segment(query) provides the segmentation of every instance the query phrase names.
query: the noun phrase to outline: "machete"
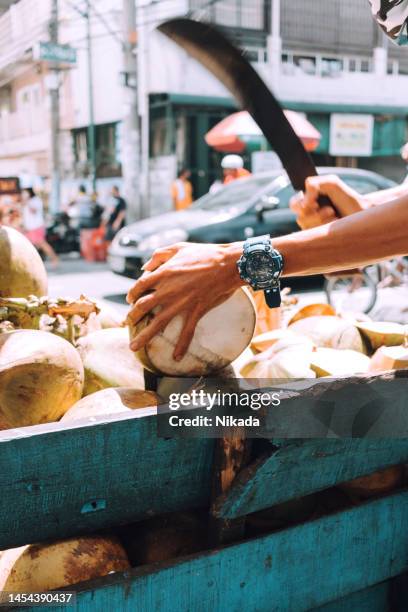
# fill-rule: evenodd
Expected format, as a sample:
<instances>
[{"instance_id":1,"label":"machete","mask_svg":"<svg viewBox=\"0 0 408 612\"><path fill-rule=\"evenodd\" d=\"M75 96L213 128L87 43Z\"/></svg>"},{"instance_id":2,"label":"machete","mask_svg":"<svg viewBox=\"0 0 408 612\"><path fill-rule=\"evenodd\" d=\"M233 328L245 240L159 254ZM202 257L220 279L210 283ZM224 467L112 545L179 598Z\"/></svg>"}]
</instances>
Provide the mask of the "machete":
<instances>
[{"instance_id":1,"label":"machete","mask_svg":"<svg viewBox=\"0 0 408 612\"><path fill-rule=\"evenodd\" d=\"M287 119L278 101L241 51L237 48L217 29L213 25L185 18L176 18L163 23L158 27L159 31L166 35L209 70L231 93L236 99L241 107L249 112L262 131L271 146L279 157L295 190L303 190L306 178L317 174L316 169L309 155ZM332 204L326 197L319 200L321 205Z\"/></svg>"}]
</instances>

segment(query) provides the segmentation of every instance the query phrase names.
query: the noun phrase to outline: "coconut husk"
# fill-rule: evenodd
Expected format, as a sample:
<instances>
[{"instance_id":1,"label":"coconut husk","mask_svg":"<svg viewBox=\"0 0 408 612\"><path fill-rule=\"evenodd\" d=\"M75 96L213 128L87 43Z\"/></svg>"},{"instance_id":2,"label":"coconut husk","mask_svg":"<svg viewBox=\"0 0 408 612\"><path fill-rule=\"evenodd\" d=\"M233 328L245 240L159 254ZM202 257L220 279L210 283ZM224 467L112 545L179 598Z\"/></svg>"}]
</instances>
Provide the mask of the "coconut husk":
<instances>
[{"instance_id":1,"label":"coconut husk","mask_svg":"<svg viewBox=\"0 0 408 612\"><path fill-rule=\"evenodd\" d=\"M173 353L184 324L182 316L175 316L163 331L155 336L138 354L141 361L146 368L154 372L172 376L205 376L223 369L236 359L250 343L255 328L256 316L252 300L246 291L239 289L227 300L204 315L198 323L191 343L184 357L179 361L174 360ZM152 315L148 315L135 326L130 325L130 335L132 339L145 328L152 319Z\"/></svg>"},{"instance_id":2,"label":"coconut husk","mask_svg":"<svg viewBox=\"0 0 408 612\"><path fill-rule=\"evenodd\" d=\"M64 587L112 573L128 570L130 566L126 552L116 538L105 536L84 536L54 542L28 545L4 551L0 557L0 590L12 592L41 592Z\"/></svg>"},{"instance_id":3,"label":"coconut husk","mask_svg":"<svg viewBox=\"0 0 408 612\"><path fill-rule=\"evenodd\" d=\"M120 413L144 409L146 414L150 414L156 413L156 408L162 401L160 397L155 393L151 391L140 390L132 388L108 388L89 395L83 398L71 407L62 417L61 421L75 421L81 419L106 415L120 414Z\"/></svg>"},{"instance_id":4,"label":"coconut husk","mask_svg":"<svg viewBox=\"0 0 408 612\"><path fill-rule=\"evenodd\" d=\"M347 349L366 354L367 348L363 339L355 324L339 317L331 316L313 316L296 321L288 327L291 332L309 337L317 347L321 347L339 349Z\"/></svg>"},{"instance_id":5,"label":"coconut husk","mask_svg":"<svg viewBox=\"0 0 408 612\"><path fill-rule=\"evenodd\" d=\"M315 304L310 304L303 307L294 314L288 322L288 326L300 320L313 316L335 316L336 312L334 308L330 305L325 303L317 303Z\"/></svg>"},{"instance_id":6,"label":"coconut husk","mask_svg":"<svg viewBox=\"0 0 408 612\"><path fill-rule=\"evenodd\" d=\"M133 387L139 389L144 389L144 372L143 367L135 354L129 347L129 333L127 328L112 328L93 332L78 340L77 348L83 362L85 373L84 395L88 395L106 388L115 387Z\"/></svg>"},{"instance_id":7,"label":"coconut husk","mask_svg":"<svg viewBox=\"0 0 408 612\"><path fill-rule=\"evenodd\" d=\"M8 427L18 427L56 421L81 397L84 379L84 372L81 360L77 351L69 342L50 333L37 330L17 330L0 335L0 415Z\"/></svg>"},{"instance_id":8,"label":"coconut husk","mask_svg":"<svg viewBox=\"0 0 408 612\"><path fill-rule=\"evenodd\" d=\"M389 492L395 489L403 484L405 477L405 468L402 464L377 471L367 476L363 476L341 484L339 487L351 496L356 498L365 499Z\"/></svg>"},{"instance_id":9,"label":"coconut husk","mask_svg":"<svg viewBox=\"0 0 408 612\"><path fill-rule=\"evenodd\" d=\"M311 360L310 367L315 372L317 377L332 376L341 376L367 372L370 365L370 358L359 352L345 349L341 350L326 348L318 348L311 354Z\"/></svg>"},{"instance_id":10,"label":"coconut husk","mask_svg":"<svg viewBox=\"0 0 408 612\"><path fill-rule=\"evenodd\" d=\"M382 346L395 346L402 345L407 335L408 328L400 324L391 322L386 322L371 321L367 322L357 322L356 326L360 331L363 336L368 342L372 350L374 351Z\"/></svg>"},{"instance_id":11,"label":"coconut husk","mask_svg":"<svg viewBox=\"0 0 408 612\"><path fill-rule=\"evenodd\" d=\"M4 226L0 224L0 297L28 298L30 295L41 296L47 294L47 276L44 264L36 249L28 239L20 232L10 227Z\"/></svg>"},{"instance_id":12,"label":"coconut husk","mask_svg":"<svg viewBox=\"0 0 408 612\"><path fill-rule=\"evenodd\" d=\"M378 372L390 370L399 370L408 368L408 347L404 346L381 346L372 357L369 367L369 372Z\"/></svg>"}]
</instances>

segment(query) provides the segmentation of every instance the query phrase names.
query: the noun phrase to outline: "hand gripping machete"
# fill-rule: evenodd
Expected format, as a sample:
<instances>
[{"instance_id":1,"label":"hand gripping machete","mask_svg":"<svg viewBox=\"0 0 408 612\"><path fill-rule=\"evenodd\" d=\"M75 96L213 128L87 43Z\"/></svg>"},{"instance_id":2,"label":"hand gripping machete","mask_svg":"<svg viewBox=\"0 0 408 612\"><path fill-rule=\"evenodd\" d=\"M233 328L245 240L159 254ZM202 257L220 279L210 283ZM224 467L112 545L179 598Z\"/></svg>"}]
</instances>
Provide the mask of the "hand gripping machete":
<instances>
[{"instance_id":1,"label":"hand gripping machete","mask_svg":"<svg viewBox=\"0 0 408 612\"><path fill-rule=\"evenodd\" d=\"M176 18L163 23L158 27L159 31L166 35L209 70L231 93L243 109L249 112L260 128L271 146L279 157L293 186L297 191L304 190L306 178L317 174L316 169L309 155L287 119L278 101L243 54L213 25L185 18ZM320 205L332 205L328 198L322 196L319 200Z\"/></svg>"}]
</instances>

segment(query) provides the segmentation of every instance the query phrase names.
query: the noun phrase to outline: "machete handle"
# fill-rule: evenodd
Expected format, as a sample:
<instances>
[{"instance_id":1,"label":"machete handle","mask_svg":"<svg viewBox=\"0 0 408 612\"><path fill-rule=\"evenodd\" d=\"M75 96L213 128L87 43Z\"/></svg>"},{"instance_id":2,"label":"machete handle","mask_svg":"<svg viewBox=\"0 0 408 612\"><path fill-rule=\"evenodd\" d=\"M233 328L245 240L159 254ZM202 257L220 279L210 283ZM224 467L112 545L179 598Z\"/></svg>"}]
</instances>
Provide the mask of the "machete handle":
<instances>
[{"instance_id":1,"label":"machete handle","mask_svg":"<svg viewBox=\"0 0 408 612\"><path fill-rule=\"evenodd\" d=\"M328 206L332 207L336 213L336 215L340 217L340 215L338 215L338 210L337 212L336 208L329 197L323 195L318 197L318 203L320 207L320 208Z\"/></svg>"}]
</instances>

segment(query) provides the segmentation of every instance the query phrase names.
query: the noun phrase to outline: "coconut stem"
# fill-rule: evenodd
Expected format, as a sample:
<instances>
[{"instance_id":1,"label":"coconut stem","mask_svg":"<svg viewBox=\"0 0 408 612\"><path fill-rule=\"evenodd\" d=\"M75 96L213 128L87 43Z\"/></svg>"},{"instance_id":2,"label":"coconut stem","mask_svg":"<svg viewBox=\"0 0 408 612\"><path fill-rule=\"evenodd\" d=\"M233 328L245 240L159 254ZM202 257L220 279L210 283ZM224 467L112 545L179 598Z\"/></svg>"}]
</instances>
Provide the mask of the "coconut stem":
<instances>
[{"instance_id":1,"label":"coconut stem","mask_svg":"<svg viewBox=\"0 0 408 612\"><path fill-rule=\"evenodd\" d=\"M27 299L21 298L0 298L0 322L3 326L3 331L7 330L6 323L16 328L31 329L40 329L45 328L66 338L71 342L75 342L80 333L80 325L87 321L91 314L98 314L100 310L94 302L81 295L77 300L31 296Z\"/></svg>"}]
</instances>

